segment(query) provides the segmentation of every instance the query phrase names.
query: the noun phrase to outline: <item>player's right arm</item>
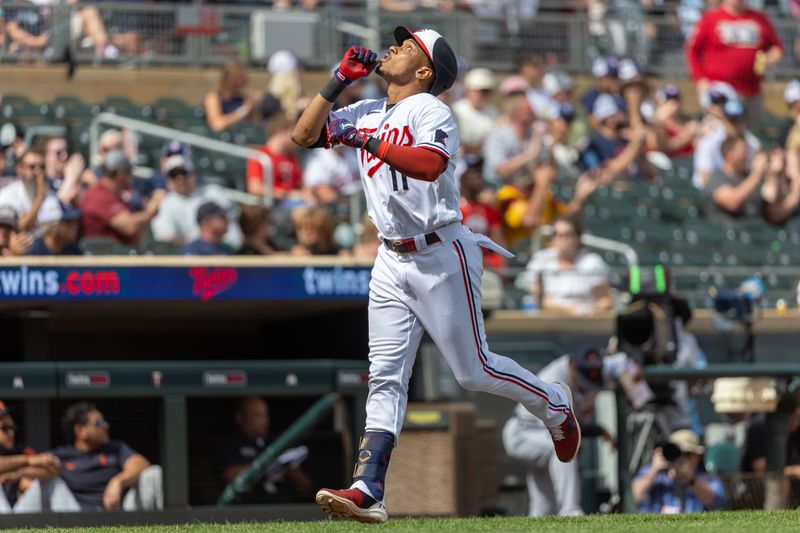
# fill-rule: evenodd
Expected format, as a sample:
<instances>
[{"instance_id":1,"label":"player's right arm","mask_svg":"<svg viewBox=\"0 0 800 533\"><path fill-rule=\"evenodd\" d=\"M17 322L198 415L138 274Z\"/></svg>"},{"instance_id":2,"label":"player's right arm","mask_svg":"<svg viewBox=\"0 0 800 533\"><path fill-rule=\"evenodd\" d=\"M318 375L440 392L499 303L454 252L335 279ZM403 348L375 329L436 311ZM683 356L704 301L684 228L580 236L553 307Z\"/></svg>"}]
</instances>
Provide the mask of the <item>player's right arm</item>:
<instances>
[{"instance_id":1,"label":"player's right arm","mask_svg":"<svg viewBox=\"0 0 800 533\"><path fill-rule=\"evenodd\" d=\"M292 140L300 146L311 147L322 145L321 140L327 120L333 108L334 103L343 90L353 82L368 75L377 66L377 57L376 53L362 46L354 46L348 49L330 81L313 99L299 118L292 132Z\"/></svg>"}]
</instances>

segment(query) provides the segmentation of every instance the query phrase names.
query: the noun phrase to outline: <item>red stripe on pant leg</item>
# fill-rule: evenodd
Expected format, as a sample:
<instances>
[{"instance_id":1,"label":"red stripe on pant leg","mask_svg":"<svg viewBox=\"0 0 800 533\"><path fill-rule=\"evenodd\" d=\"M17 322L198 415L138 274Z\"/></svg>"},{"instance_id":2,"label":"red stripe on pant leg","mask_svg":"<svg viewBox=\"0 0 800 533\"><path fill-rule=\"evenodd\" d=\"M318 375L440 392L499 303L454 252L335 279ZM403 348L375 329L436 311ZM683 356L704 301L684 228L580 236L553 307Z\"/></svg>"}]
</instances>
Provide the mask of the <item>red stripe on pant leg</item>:
<instances>
[{"instance_id":1,"label":"red stripe on pant leg","mask_svg":"<svg viewBox=\"0 0 800 533\"><path fill-rule=\"evenodd\" d=\"M491 372L486 366L486 362L484 358L480 347L480 343L477 336L477 330L474 317L475 315L474 306L469 291L466 271L462 255L457 244L454 241L454 247L458 255L462 272L462 278L464 283L467 300L468 305L470 309L470 317L473 329L473 335L476 345L477 351L482 368L487 374L497 379L505 381L517 385L548 402L548 406L551 410L558 411L560 410L549 405L549 398L538 391L530 388L524 384L509 378L497 375Z\"/></svg>"}]
</instances>

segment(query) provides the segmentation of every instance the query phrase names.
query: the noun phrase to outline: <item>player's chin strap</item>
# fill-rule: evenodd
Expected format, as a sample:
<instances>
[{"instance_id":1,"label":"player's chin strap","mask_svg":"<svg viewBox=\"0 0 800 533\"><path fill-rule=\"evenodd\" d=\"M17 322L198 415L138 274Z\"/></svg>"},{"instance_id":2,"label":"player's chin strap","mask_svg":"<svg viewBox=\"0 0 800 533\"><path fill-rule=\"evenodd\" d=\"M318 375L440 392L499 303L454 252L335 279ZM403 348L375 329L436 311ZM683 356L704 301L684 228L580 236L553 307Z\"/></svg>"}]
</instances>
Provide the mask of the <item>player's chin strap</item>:
<instances>
[{"instance_id":1,"label":"player's chin strap","mask_svg":"<svg viewBox=\"0 0 800 533\"><path fill-rule=\"evenodd\" d=\"M392 434L385 432L365 432L361 440L359 452L353 475L353 481L363 481L367 486L375 499L379 501L383 501L385 479L392 451L396 441Z\"/></svg>"}]
</instances>

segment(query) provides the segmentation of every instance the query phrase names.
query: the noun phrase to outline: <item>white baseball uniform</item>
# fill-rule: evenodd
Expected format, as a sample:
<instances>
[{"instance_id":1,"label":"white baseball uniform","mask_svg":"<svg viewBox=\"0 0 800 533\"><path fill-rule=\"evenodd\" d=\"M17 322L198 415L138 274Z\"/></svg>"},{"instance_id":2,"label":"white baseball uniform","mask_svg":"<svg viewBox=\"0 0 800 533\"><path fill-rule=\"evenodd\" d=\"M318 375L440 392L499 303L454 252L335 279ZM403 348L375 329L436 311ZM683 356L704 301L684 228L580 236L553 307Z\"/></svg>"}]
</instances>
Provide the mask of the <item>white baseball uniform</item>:
<instances>
[{"instance_id":1,"label":"white baseball uniform","mask_svg":"<svg viewBox=\"0 0 800 533\"><path fill-rule=\"evenodd\" d=\"M482 246L510 255L486 237L472 232L462 225L458 190L454 176L455 163L452 158L459 146L458 130L450 109L429 93L412 95L389 107L386 99L361 101L331 113L331 117L346 120L367 133L394 144L430 149L449 159L446 170L433 183L406 177L365 150L358 150L357 154L370 217L382 237L390 240L414 238L417 251L399 254L381 245L372 273L368 311L369 321L370 373L366 431L386 431L396 436L400 434L406 410L409 379L423 331L427 331L446 359L459 383L467 389L492 393L516 400L548 426L556 426L564 421L568 408L566 393L560 386L544 382L509 358L490 352L485 337L481 305ZM434 231L442 241L428 245L424 235Z\"/></svg>"}]
</instances>

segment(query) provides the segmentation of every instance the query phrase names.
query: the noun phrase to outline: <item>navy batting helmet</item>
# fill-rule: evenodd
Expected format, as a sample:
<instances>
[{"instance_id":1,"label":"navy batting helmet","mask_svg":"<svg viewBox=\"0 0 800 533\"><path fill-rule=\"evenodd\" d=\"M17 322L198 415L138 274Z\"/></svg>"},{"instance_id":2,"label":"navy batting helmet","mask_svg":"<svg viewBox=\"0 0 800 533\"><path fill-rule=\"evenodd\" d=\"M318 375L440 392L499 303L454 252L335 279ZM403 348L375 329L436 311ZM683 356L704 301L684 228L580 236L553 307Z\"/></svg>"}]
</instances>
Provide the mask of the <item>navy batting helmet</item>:
<instances>
[{"instance_id":1,"label":"navy batting helmet","mask_svg":"<svg viewBox=\"0 0 800 533\"><path fill-rule=\"evenodd\" d=\"M430 93L436 96L451 88L457 77L457 60L454 52L443 36L434 30L424 29L413 32L405 26L397 26L394 31L394 36L398 45L402 44L406 39L414 39L430 59L434 72L434 80L430 88Z\"/></svg>"}]
</instances>

